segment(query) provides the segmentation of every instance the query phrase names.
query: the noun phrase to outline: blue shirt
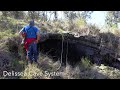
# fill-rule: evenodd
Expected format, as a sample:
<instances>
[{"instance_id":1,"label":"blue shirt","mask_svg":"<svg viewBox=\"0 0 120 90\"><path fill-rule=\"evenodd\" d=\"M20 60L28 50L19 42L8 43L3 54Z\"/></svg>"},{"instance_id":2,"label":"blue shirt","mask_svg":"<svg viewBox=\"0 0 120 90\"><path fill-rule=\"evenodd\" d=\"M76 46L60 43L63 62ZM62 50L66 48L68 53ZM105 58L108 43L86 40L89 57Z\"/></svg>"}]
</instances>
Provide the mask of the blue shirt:
<instances>
[{"instance_id":1,"label":"blue shirt","mask_svg":"<svg viewBox=\"0 0 120 90\"><path fill-rule=\"evenodd\" d=\"M23 27L20 31L21 32L25 32L26 34L26 38L36 38L38 32L39 32L38 28L34 26L27 25Z\"/></svg>"}]
</instances>

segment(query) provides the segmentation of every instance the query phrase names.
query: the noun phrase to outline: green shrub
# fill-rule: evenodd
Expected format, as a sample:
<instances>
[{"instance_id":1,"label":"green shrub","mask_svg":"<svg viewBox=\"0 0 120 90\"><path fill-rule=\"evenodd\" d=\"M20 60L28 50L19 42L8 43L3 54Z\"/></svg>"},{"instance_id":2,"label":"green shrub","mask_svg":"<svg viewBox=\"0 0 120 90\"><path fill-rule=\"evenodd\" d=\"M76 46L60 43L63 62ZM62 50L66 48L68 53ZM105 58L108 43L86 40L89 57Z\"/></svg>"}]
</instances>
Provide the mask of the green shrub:
<instances>
[{"instance_id":1,"label":"green shrub","mask_svg":"<svg viewBox=\"0 0 120 90\"><path fill-rule=\"evenodd\" d=\"M85 20L81 18L77 18L79 19L75 19L74 24L75 22L76 26L82 26L86 25Z\"/></svg>"},{"instance_id":2,"label":"green shrub","mask_svg":"<svg viewBox=\"0 0 120 90\"><path fill-rule=\"evenodd\" d=\"M10 37L11 37L15 34L12 34L12 30L10 28L9 30L5 30L2 32L0 32L0 39Z\"/></svg>"}]
</instances>

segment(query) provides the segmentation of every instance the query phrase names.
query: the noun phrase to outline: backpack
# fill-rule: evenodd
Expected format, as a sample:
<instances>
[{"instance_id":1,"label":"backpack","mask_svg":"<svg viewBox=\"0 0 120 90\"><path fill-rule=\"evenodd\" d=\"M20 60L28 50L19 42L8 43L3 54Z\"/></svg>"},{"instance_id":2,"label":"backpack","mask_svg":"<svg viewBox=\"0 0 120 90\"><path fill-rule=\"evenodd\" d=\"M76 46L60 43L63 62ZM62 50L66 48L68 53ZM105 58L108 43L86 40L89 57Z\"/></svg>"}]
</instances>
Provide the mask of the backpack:
<instances>
[{"instance_id":1,"label":"backpack","mask_svg":"<svg viewBox=\"0 0 120 90\"><path fill-rule=\"evenodd\" d=\"M25 41L26 35L25 38L22 39L21 45L25 44L24 43L24 39ZM30 26L30 28L24 31L26 31L27 34L28 30L33 26ZM35 30L32 28L33 29L35 34L36 34Z\"/></svg>"},{"instance_id":2,"label":"backpack","mask_svg":"<svg viewBox=\"0 0 120 90\"><path fill-rule=\"evenodd\" d=\"M27 33L30 28L31 30L31 27L36 35L36 32L35 31L32 27L31 25L29 29L25 30L26 32ZM26 36L25 37L26 39Z\"/></svg>"}]
</instances>

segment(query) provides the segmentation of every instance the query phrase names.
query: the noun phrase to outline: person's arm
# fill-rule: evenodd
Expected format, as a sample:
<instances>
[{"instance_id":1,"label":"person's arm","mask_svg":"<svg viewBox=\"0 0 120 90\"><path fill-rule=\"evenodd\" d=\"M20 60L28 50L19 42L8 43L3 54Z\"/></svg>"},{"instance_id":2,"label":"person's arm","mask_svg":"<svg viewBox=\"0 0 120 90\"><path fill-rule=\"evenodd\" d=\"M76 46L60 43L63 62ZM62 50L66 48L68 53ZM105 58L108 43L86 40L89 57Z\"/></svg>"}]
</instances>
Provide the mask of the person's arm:
<instances>
[{"instance_id":1,"label":"person's arm","mask_svg":"<svg viewBox=\"0 0 120 90\"><path fill-rule=\"evenodd\" d=\"M24 27L20 30L19 35L22 36L24 39L26 34L25 33L25 28Z\"/></svg>"},{"instance_id":2,"label":"person's arm","mask_svg":"<svg viewBox=\"0 0 120 90\"><path fill-rule=\"evenodd\" d=\"M36 35L37 33L37 37L36 42L38 43L40 39L40 33L38 29Z\"/></svg>"}]
</instances>

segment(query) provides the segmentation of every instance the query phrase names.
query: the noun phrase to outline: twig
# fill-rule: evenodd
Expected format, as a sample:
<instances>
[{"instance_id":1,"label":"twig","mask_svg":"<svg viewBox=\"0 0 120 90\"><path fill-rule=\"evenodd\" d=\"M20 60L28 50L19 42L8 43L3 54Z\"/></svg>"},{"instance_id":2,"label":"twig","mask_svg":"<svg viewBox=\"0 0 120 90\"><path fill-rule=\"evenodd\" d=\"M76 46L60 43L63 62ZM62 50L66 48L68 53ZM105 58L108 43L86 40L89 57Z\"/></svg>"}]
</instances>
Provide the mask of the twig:
<instances>
[{"instance_id":1,"label":"twig","mask_svg":"<svg viewBox=\"0 0 120 90\"><path fill-rule=\"evenodd\" d=\"M62 62L63 48L64 38L62 34L61 33L62 37L62 47L61 56L61 60L59 68L58 67L57 71L61 68Z\"/></svg>"},{"instance_id":2,"label":"twig","mask_svg":"<svg viewBox=\"0 0 120 90\"><path fill-rule=\"evenodd\" d=\"M68 56L67 58L68 54L68 40L67 42L67 47L66 58L66 66L68 64L67 62Z\"/></svg>"}]
</instances>

